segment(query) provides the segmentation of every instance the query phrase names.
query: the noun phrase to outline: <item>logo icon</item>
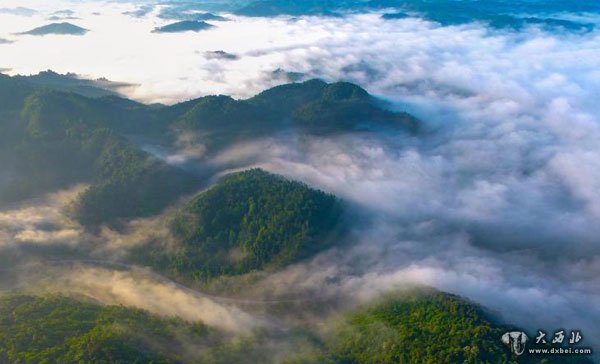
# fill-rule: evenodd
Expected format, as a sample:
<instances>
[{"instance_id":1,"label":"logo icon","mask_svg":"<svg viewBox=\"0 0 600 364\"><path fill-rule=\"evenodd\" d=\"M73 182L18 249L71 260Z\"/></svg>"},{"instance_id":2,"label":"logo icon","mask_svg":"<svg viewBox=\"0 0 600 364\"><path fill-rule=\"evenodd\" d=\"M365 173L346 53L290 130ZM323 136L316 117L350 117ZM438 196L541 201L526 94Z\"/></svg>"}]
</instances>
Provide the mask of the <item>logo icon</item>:
<instances>
[{"instance_id":1,"label":"logo icon","mask_svg":"<svg viewBox=\"0 0 600 364\"><path fill-rule=\"evenodd\" d=\"M526 343L528 339L527 335L523 332L519 331L514 331L510 332L506 332L501 338L502 342L510 347L511 352L518 356L523 354L525 350Z\"/></svg>"}]
</instances>

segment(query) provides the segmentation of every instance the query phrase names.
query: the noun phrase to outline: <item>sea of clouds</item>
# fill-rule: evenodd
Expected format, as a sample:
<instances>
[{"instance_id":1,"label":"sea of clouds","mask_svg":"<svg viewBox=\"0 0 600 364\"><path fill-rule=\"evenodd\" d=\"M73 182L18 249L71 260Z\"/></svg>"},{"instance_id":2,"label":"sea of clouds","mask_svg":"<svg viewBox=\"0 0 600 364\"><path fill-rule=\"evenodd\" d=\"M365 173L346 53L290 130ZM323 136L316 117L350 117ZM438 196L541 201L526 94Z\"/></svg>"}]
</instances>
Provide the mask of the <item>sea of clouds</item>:
<instances>
[{"instance_id":1,"label":"sea of clouds","mask_svg":"<svg viewBox=\"0 0 600 364\"><path fill-rule=\"evenodd\" d=\"M212 22L217 27L197 33L155 34L150 31L169 22L157 17L160 7L138 17L125 14L139 6L127 3L69 2L42 5L39 1L17 3L38 10L26 16L0 12L0 37L9 41L0 45L0 67L25 75L47 69L138 84L127 96L147 102L173 103L217 92L245 98L288 79L277 69L325 79L352 81L390 102L393 107L409 111L421 118L424 128L419 136L380 134L323 138L275 138L246 142L221 153L211 163L226 166L260 166L340 195L369 217L369 222L353 233L354 248L330 251L305 264L296 265L267 279L263 284L271 289L353 293L355 297L369 299L383 291L408 284L424 284L466 296L500 313L511 323L544 329L582 329L589 343L600 343L600 223L600 102L600 31L582 32L545 31L532 26L521 31L491 29L480 23L446 27L419 19L381 20L381 13L353 14L344 17L246 18L225 14L229 21ZM73 9L75 20L68 20L91 31L83 36L17 36L13 34L48 23L47 18L54 10ZM218 58L211 52L220 50L236 56ZM171 160L181 161L187 153L178 153ZM16 2L4 1L2 7L18 6Z\"/></svg>"}]
</instances>

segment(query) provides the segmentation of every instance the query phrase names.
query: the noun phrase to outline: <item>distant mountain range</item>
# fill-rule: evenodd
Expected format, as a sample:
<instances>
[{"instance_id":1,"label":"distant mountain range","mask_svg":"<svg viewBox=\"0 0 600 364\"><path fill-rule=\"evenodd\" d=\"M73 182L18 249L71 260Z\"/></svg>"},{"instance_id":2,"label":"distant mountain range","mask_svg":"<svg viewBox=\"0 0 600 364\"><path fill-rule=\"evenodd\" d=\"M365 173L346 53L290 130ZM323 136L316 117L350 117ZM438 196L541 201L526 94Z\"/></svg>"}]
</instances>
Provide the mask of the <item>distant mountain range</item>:
<instances>
[{"instance_id":1,"label":"distant mountain range","mask_svg":"<svg viewBox=\"0 0 600 364\"><path fill-rule=\"evenodd\" d=\"M600 12L599 2L585 1L536 0L519 0L508 2L501 0L479 1L449 0L354 0L329 1L307 0L303 1L283 0L240 0L236 1L190 2L172 2L160 9L159 18L186 21L226 20L222 17L211 12L225 12L243 16L260 17L270 17L282 15L299 16L307 15L340 16L349 13L388 10L383 17L389 20L410 17L420 17L446 25L464 24L474 22L483 22L495 28L521 29L528 26L539 26L548 30L586 32L595 29L595 24L567 16L568 15ZM141 7L140 13L146 13L147 8Z\"/></svg>"},{"instance_id":2,"label":"distant mountain range","mask_svg":"<svg viewBox=\"0 0 600 364\"><path fill-rule=\"evenodd\" d=\"M75 74L60 74L49 70L33 75L26 76L20 75L14 76L15 79L19 79L31 84L45 87L60 91L75 93L86 97L95 98L109 96L120 96L119 90L124 88L135 87L135 85L121 82L115 82L104 79L90 80Z\"/></svg>"},{"instance_id":3,"label":"distant mountain range","mask_svg":"<svg viewBox=\"0 0 600 364\"><path fill-rule=\"evenodd\" d=\"M480 20L494 14L498 15L507 14L527 14L531 16L539 14L551 14L571 12L579 13L600 11L600 5L596 2L579 1L569 2L558 0L517 0L508 2L503 0L475 1L453 0L354 0L328 1L308 0L300 2L291 0L257 0L244 4L239 4L235 12L240 15L252 16L297 15L335 14L337 12L362 11L371 9L388 9L393 8L422 13L438 21L445 22L443 18L458 18L470 21Z\"/></svg>"},{"instance_id":4,"label":"distant mountain range","mask_svg":"<svg viewBox=\"0 0 600 364\"><path fill-rule=\"evenodd\" d=\"M0 13L4 14L8 14L27 17L35 15L37 11L33 9L24 7L19 7L9 8L3 7L5 8L0 8Z\"/></svg>"}]
</instances>

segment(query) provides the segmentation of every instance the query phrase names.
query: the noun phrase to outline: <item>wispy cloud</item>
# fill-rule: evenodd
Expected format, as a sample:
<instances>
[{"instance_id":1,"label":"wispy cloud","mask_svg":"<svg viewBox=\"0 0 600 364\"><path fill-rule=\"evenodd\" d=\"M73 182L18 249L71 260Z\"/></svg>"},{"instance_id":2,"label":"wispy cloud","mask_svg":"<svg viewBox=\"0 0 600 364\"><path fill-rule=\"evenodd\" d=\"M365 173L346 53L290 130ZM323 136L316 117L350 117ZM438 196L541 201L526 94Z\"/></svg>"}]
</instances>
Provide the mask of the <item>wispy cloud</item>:
<instances>
[{"instance_id":1,"label":"wispy cloud","mask_svg":"<svg viewBox=\"0 0 600 364\"><path fill-rule=\"evenodd\" d=\"M50 245L65 245L70 246L77 245L84 232L80 225L68 218L66 211L69 204L85 187L80 185L71 189L50 194L44 198L30 202L26 202L24 205L6 209L0 211L0 249L10 247L17 247L21 244Z\"/></svg>"},{"instance_id":2,"label":"wispy cloud","mask_svg":"<svg viewBox=\"0 0 600 364\"><path fill-rule=\"evenodd\" d=\"M202 322L209 326L234 333L246 333L256 328L267 325L267 322L231 305L217 302L202 293L193 291L161 277L141 268L118 269L118 270L87 265L83 262L70 264L65 260L63 264L47 265L41 265L34 269L22 273L20 279L27 283L24 290L39 293L59 293L67 295L84 296L94 299L105 304L116 305L123 305L143 309L161 316L176 317L192 322Z\"/></svg>"}]
</instances>

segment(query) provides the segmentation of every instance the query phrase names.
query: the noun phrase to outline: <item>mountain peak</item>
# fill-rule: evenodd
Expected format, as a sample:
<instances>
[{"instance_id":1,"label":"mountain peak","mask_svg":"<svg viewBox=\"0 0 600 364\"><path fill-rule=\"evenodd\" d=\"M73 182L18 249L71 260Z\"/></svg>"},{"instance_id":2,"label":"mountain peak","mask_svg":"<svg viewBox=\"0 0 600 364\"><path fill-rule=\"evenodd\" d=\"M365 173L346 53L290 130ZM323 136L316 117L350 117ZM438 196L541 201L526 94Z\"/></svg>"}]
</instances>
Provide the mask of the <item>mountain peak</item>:
<instances>
[{"instance_id":1,"label":"mountain peak","mask_svg":"<svg viewBox=\"0 0 600 364\"><path fill-rule=\"evenodd\" d=\"M214 27L214 26L203 21L185 20L166 25L161 27L158 27L153 30L154 33L173 33L193 31L196 32L209 29Z\"/></svg>"},{"instance_id":2,"label":"mountain peak","mask_svg":"<svg viewBox=\"0 0 600 364\"><path fill-rule=\"evenodd\" d=\"M33 29L25 32L18 33L18 35L33 35L40 36L53 34L58 35L82 35L86 34L89 30L67 22L63 22L61 23L53 23L39 27Z\"/></svg>"}]
</instances>

